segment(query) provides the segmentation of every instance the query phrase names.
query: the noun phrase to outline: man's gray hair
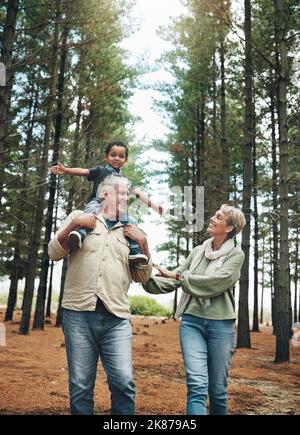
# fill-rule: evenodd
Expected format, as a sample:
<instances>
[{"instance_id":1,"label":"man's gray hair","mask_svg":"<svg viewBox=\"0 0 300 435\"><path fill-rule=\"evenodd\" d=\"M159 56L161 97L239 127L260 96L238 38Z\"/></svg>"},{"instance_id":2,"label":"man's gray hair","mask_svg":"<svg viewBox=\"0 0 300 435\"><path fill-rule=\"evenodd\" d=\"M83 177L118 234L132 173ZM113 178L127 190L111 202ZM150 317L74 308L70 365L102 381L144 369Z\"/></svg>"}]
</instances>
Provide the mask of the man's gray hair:
<instances>
[{"instance_id":1,"label":"man's gray hair","mask_svg":"<svg viewBox=\"0 0 300 435\"><path fill-rule=\"evenodd\" d=\"M126 178L120 175L116 174L112 174L112 175L107 176L99 185L97 189L96 196L97 198L102 199L103 199L104 192L110 192L118 185L127 185L127 186L129 190L130 185L130 181Z\"/></svg>"}]
</instances>

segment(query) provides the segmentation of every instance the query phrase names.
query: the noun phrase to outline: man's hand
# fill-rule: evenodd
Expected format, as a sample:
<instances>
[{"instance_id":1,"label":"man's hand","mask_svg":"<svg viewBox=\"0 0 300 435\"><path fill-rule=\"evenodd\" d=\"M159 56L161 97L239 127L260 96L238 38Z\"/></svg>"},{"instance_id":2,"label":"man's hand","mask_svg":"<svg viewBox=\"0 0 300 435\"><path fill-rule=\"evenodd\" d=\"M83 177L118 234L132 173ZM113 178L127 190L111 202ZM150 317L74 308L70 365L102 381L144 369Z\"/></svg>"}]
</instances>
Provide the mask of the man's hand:
<instances>
[{"instance_id":1,"label":"man's hand","mask_svg":"<svg viewBox=\"0 0 300 435\"><path fill-rule=\"evenodd\" d=\"M157 276L168 278L171 278L176 279L176 275L178 275L174 272L173 272L161 267L161 266L154 264L152 265L161 273L154 275Z\"/></svg>"},{"instance_id":2,"label":"man's hand","mask_svg":"<svg viewBox=\"0 0 300 435\"><path fill-rule=\"evenodd\" d=\"M96 225L96 216L93 214L91 214L82 213L78 215L59 233L57 238L62 247L67 251L69 251L68 238L69 234L73 231L76 231L81 228L85 228L94 229Z\"/></svg>"},{"instance_id":3,"label":"man's hand","mask_svg":"<svg viewBox=\"0 0 300 435\"><path fill-rule=\"evenodd\" d=\"M66 169L62 163L58 161L58 164L55 166L50 167L50 171L55 175L64 175L66 173Z\"/></svg>"},{"instance_id":4,"label":"man's hand","mask_svg":"<svg viewBox=\"0 0 300 435\"><path fill-rule=\"evenodd\" d=\"M124 236L129 238L134 241L138 243L140 248L144 255L146 255L149 260L150 256L150 253L147 240L145 234L134 225L132 224L127 224L124 229Z\"/></svg>"},{"instance_id":5,"label":"man's hand","mask_svg":"<svg viewBox=\"0 0 300 435\"><path fill-rule=\"evenodd\" d=\"M138 243L144 241L146 238L145 234L134 225L132 224L127 224L124 229L124 236L129 238L132 240L137 242Z\"/></svg>"},{"instance_id":6,"label":"man's hand","mask_svg":"<svg viewBox=\"0 0 300 435\"><path fill-rule=\"evenodd\" d=\"M91 213L81 213L83 214L79 214L73 221L74 226L76 226L76 228L83 228L94 229L96 225L96 215Z\"/></svg>"}]
</instances>

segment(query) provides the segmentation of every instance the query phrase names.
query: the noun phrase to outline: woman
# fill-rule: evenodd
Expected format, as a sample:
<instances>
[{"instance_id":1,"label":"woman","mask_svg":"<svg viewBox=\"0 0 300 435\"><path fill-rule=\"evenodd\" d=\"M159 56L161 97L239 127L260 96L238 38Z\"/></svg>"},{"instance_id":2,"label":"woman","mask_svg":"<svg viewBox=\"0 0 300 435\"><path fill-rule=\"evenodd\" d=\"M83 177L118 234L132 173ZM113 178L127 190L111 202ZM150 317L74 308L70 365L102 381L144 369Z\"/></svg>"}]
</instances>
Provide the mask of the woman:
<instances>
[{"instance_id":1,"label":"woman","mask_svg":"<svg viewBox=\"0 0 300 435\"><path fill-rule=\"evenodd\" d=\"M172 272L155 265L161 274L156 277L152 277L144 286L145 290L151 293L168 293L180 287L184 290L174 317L182 316L180 328L180 341L185 366L188 392L187 397L187 415L206 415L206 401L209 394L210 415L227 415L227 382L228 370L235 343L235 310L232 288L240 277L240 272L244 259L244 254L239 247L235 247L234 238L244 227L246 222L243 213L235 208L224 204L209 221L208 232L211 237L191 252L187 259L181 267Z\"/></svg>"}]
</instances>

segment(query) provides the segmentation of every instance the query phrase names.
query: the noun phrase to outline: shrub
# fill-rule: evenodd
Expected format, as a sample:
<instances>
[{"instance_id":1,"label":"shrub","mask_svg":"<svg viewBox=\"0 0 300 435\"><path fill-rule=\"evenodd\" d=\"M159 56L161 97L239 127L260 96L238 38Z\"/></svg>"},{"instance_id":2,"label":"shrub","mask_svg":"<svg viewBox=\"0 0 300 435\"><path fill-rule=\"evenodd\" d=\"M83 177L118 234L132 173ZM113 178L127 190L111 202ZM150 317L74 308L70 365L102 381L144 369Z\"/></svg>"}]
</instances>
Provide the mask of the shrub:
<instances>
[{"instance_id":1,"label":"shrub","mask_svg":"<svg viewBox=\"0 0 300 435\"><path fill-rule=\"evenodd\" d=\"M171 317L172 313L162 305L153 299L143 296L130 296L131 308L131 312L133 315L156 316Z\"/></svg>"}]
</instances>

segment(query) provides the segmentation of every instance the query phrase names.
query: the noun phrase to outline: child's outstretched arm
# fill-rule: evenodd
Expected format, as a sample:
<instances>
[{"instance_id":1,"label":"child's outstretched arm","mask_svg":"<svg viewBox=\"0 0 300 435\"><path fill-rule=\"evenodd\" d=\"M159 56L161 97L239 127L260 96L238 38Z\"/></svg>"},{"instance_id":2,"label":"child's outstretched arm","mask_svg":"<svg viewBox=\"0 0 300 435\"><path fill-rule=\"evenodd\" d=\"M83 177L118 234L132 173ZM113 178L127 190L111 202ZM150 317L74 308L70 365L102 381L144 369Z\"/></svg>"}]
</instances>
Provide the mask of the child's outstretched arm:
<instances>
[{"instance_id":1,"label":"child's outstretched arm","mask_svg":"<svg viewBox=\"0 0 300 435\"><path fill-rule=\"evenodd\" d=\"M134 188L132 191L132 194L135 195L135 196L149 207L151 207L151 208L162 216L165 212L163 206L152 201L148 195L144 193L139 189L138 188Z\"/></svg>"},{"instance_id":2,"label":"child's outstretched arm","mask_svg":"<svg viewBox=\"0 0 300 435\"><path fill-rule=\"evenodd\" d=\"M62 163L58 161L58 164L54 166L50 167L51 172L56 175L69 175L84 176L88 176L91 174L90 173L89 169L79 168L66 168Z\"/></svg>"}]
</instances>

